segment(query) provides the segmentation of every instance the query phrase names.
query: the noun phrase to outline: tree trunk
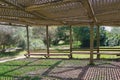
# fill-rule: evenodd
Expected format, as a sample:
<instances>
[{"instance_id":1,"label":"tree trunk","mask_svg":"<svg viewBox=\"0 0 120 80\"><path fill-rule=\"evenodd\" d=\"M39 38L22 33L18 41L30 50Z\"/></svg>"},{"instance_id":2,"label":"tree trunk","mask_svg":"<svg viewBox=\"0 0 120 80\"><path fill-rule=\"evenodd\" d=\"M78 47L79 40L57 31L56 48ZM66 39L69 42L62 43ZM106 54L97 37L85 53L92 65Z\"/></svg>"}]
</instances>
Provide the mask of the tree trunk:
<instances>
[{"instance_id":1,"label":"tree trunk","mask_svg":"<svg viewBox=\"0 0 120 80\"><path fill-rule=\"evenodd\" d=\"M4 45L2 45L2 51L4 54L6 46Z\"/></svg>"}]
</instances>

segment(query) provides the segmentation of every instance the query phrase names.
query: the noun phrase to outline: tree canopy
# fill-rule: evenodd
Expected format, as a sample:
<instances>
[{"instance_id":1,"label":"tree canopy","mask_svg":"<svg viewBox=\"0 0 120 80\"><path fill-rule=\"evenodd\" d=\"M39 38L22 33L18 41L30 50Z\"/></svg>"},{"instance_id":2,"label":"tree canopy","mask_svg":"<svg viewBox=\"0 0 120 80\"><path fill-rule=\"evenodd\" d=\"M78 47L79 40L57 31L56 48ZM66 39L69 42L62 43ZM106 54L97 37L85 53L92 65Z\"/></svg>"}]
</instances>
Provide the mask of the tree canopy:
<instances>
[{"instance_id":1,"label":"tree canopy","mask_svg":"<svg viewBox=\"0 0 120 80\"><path fill-rule=\"evenodd\" d=\"M0 25L0 47L3 52L6 48L15 47L21 47L22 49L26 49L26 43L27 45L26 38L27 38L26 35L26 28L24 27L20 27L4 26ZM31 50L38 49L46 49L47 44L46 37L46 27L40 26L42 27L29 27L30 44L30 48ZM58 44L62 41L65 43L63 44L68 44L70 39L70 32L69 34L70 27L68 26L57 26L59 27L53 26L55 27L49 27L49 40L51 45L49 46L55 45L53 46L60 45ZM112 32L106 31L104 27L100 27L100 46L120 46L120 28L118 27L113 27L111 31ZM90 28L87 26L73 26L72 28L73 42L74 45L74 42L77 42L76 45L78 48L83 47L89 47L90 41ZM97 28L95 26L94 28L94 46L96 46L96 37L97 39L96 32Z\"/></svg>"}]
</instances>

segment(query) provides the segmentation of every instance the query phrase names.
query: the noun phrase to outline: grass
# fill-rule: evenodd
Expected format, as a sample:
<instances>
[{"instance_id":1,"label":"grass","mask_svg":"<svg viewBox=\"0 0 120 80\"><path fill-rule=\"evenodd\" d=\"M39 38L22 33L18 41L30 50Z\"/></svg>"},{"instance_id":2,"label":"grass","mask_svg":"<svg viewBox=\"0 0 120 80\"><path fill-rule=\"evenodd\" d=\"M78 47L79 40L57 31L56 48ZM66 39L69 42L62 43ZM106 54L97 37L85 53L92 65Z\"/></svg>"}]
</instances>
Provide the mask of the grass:
<instances>
[{"instance_id":1,"label":"grass","mask_svg":"<svg viewBox=\"0 0 120 80\"><path fill-rule=\"evenodd\" d=\"M113 55L101 55L101 58L104 59L113 59L120 58L119 56Z\"/></svg>"},{"instance_id":2,"label":"grass","mask_svg":"<svg viewBox=\"0 0 120 80\"><path fill-rule=\"evenodd\" d=\"M19 77L19 80L40 80L41 78L41 77L45 76L43 77L47 77L48 73L57 66L60 65L58 66L63 66L67 64L76 65L81 65L85 66L85 62L87 65L88 61L86 61L83 63L82 61L76 60L62 60L46 59L48 60L44 59L24 59L22 60L16 60L3 63L0 63L0 80L7 80L5 79L9 80L13 80L13 78L17 78L18 79ZM34 72L32 73L42 72L42 70L45 70L42 75L44 76L40 76L39 73L36 75L30 76L29 73Z\"/></svg>"},{"instance_id":3,"label":"grass","mask_svg":"<svg viewBox=\"0 0 120 80\"><path fill-rule=\"evenodd\" d=\"M4 63L0 63L0 80L6 80L6 76L7 78L7 80L14 80L11 78L15 77L13 78L18 78L18 76L20 77L19 80L40 80L41 78L41 76L37 77L39 76L28 76L28 73L31 72L48 69L48 68L51 69L53 68L60 63L61 63L61 65L68 64L68 63L72 64L70 63L74 64L74 65L87 63L88 65L88 62L83 62L85 63L78 61L74 60L62 61L62 63L59 61L61 60L53 60L47 59L49 60L41 59L43 60L34 59L30 60L32 59L26 59L22 60L19 60L6 62ZM22 55L27 52L23 51L21 52L14 52L2 54L1 53L0 58L5 57L15 56L20 55ZM88 54L73 54L73 58L77 58L80 59L87 58L87 59L91 56ZM101 55L101 58L104 59L115 59L120 58L120 56L112 55ZM55 56L50 58L69 58L66 56L59 56L57 57ZM62 52L58 49L63 47L61 46L57 47L54 48L59 50L58 51L58 52ZM94 59L96 59L96 57L98 56L94 55ZM69 47L68 45L64 47ZM64 53L63 51L62 53Z\"/></svg>"},{"instance_id":4,"label":"grass","mask_svg":"<svg viewBox=\"0 0 120 80\"><path fill-rule=\"evenodd\" d=\"M0 53L0 58L7 57L11 57L15 56L22 55L27 52L23 51L17 51L15 52L10 52Z\"/></svg>"},{"instance_id":5,"label":"grass","mask_svg":"<svg viewBox=\"0 0 120 80\"><path fill-rule=\"evenodd\" d=\"M31 59L33 60L27 59L23 59L25 60L19 60L6 62L4 63L0 63L0 79L1 80L1 78L6 77L8 78L8 80L12 78L13 77L23 76L21 78L25 78L26 79L27 78L29 80L29 78L32 78L32 80L36 80L37 78L41 78L36 76L32 77L28 76L27 75L26 73L39 70L46 69L50 67L59 61L57 60L45 60ZM25 79L21 79L23 80Z\"/></svg>"},{"instance_id":6,"label":"grass","mask_svg":"<svg viewBox=\"0 0 120 80\"><path fill-rule=\"evenodd\" d=\"M80 66L78 65L82 66L86 66L86 64L89 64L89 60L75 60L77 59L73 60L75 59L71 60L67 60L55 59L34 59L28 58L30 59L24 59L11 61L3 63L0 63L0 80L15 80L12 78L16 78L20 80L41 80L42 77L47 77L48 73L54 69L55 67L60 66L58 67L63 66L67 66L71 65L76 66L76 65ZM95 61L95 65L98 64L98 65L103 63L99 62L101 63L96 63ZM107 61L103 62L106 64L111 63L109 62L105 62ZM81 55L80 57L82 56L86 57L85 55ZM51 80L55 80L57 79L53 79ZM76 55L73 56L76 57ZM103 55L104 57L106 56L104 55ZM43 74L40 74L41 73Z\"/></svg>"},{"instance_id":7,"label":"grass","mask_svg":"<svg viewBox=\"0 0 120 80\"><path fill-rule=\"evenodd\" d=\"M103 59L115 59L120 58L120 56L112 55L101 55L100 58ZM80 54L73 54L73 58L89 58L91 56L89 54L83 55L85 54L78 55ZM94 55L94 59L98 58L97 57L97 55Z\"/></svg>"}]
</instances>

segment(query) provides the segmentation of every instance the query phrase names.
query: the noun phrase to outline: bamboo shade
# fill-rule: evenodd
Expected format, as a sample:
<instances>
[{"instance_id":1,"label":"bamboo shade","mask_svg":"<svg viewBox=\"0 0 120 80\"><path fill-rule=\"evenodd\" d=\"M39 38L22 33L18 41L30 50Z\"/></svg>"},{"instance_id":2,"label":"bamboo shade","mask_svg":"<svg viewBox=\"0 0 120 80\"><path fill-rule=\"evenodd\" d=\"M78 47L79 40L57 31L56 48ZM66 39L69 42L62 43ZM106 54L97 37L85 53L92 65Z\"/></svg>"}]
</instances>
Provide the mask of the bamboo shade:
<instances>
[{"instance_id":1,"label":"bamboo shade","mask_svg":"<svg viewBox=\"0 0 120 80\"><path fill-rule=\"evenodd\" d=\"M9 23L27 25L62 25L66 24L71 25L88 25L91 23L97 24L100 25L120 26L120 0L0 0L0 20L1 24L3 22L7 24Z\"/></svg>"}]
</instances>

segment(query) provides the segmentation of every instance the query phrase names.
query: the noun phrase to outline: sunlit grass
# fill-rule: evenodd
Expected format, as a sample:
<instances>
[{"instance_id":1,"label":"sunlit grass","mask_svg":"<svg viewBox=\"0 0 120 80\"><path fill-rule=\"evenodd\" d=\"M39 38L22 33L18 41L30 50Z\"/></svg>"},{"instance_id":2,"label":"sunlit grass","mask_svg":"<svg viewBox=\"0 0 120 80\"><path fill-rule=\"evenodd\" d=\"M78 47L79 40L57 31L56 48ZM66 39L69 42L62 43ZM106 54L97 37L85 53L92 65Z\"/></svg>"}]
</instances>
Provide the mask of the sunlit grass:
<instances>
[{"instance_id":1,"label":"sunlit grass","mask_svg":"<svg viewBox=\"0 0 120 80\"><path fill-rule=\"evenodd\" d=\"M68 65L66 64L75 65L81 65L86 66L84 65L89 64L89 59L88 59L90 56L89 54L83 55L84 54L77 55L79 54L73 54L73 58L80 58L78 59L83 58L81 59L86 58L87 58L87 61L86 59L84 60L77 60L75 59L71 60L73 59L68 60L70 59L65 60L57 59L36 59L38 58L34 59L30 58L28 59L24 59L11 61L3 63L0 63L0 80L12 80L12 77L22 77L18 80L40 80L41 78L41 76L36 76L38 75L32 76L31 76L27 74L31 72L35 72L37 71L41 72L41 70L45 70L46 72L46 69L53 67L53 68L58 65L61 66ZM109 59L109 58L113 59L118 58L116 55L101 55L101 58ZM60 56L60 58L68 58L66 57ZM94 60L96 57L96 55L94 55ZM56 58L55 56L54 58Z\"/></svg>"},{"instance_id":2,"label":"sunlit grass","mask_svg":"<svg viewBox=\"0 0 120 80\"><path fill-rule=\"evenodd\" d=\"M50 67L56 63L57 62L59 61L57 60L48 60L42 59L44 60L34 59L22 59L24 60L19 60L11 61L3 63L0 63L0 80L1 80L1 78L5 77L10 78L7 80L10 80L11 77L20 76L24 76L22 77L26 76L28 76L24 74L26 73L39 70L46 69Z\"/></svg>"},{"instance_id":3,"label":"sunlit grass","mask_svg":"<svg viewBox=\"0 0 120 80\"><path fill-rule=\"evenodd\" d=\"M101 58L106 59L113 59L120 58L119 56L113 55L101 55L100 59Z\"/></svg>"},{"instance_id":4,"label":"sunlit grass","mask_svg":"<svg viewBox=\"0 0 120 80\"><path fill-rule=\"evenodd\" d=\"M17 51L13 52L8 52L2 53L1 51L0 56L0 58L5 57L10 57L15 56L22 55L26 53L26 51Z\"/></svg>"}]
</instances>

